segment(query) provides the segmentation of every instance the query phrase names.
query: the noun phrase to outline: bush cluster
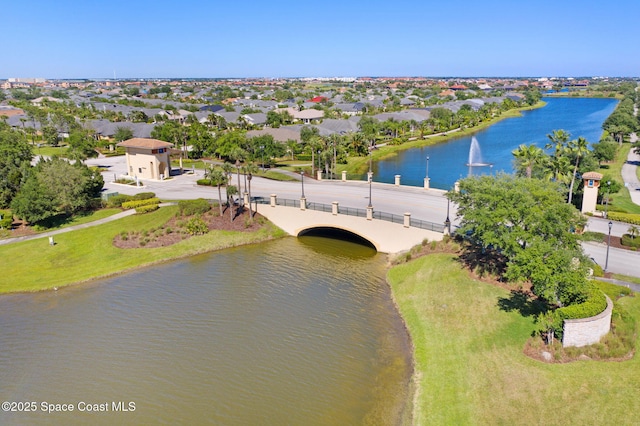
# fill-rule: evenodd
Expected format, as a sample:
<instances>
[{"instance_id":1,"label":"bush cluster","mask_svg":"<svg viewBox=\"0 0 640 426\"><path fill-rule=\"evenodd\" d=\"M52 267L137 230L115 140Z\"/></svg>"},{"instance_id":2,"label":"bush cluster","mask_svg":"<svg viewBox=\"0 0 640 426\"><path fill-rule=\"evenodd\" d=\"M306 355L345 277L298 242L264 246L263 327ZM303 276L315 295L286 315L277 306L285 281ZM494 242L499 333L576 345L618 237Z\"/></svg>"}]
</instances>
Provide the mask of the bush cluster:
<instances>
[{"instance_id":1,"label":"bush cluster","mask_svg":"<svg viewBox=\"0 0 640 426\"><path fill-rule=\"evenodd\" d=\"M127 201L122 203L122 208L127 209L136 209L143 206L154 205L158 205L160 201L158 198L147 198L149 199Z\"/></svg>"},{"instance_id":2,"label":"bush cluster","mask_svg":"<svg viewBox=\"0 0 640 426\"><path fill-rule=\"evenodd\" d=\"M625 246L637 249L640 248L640 237L633 237L628 234L626 234L621 237L621 244Z\"/></svg>"},{"instance_id":3,"label":"bush cluster","mask_svg":"<svg viewBox=\"0 0 640 426\"><path fill-rule=\"evenodd\" d=\"M210 183L209 179L198 179L197 181L197 185L207 186L211 186L211 181Z\"/></svg>"},{"instance_id":4,"label":"bush cluster","mask_svg":"<svg viewBox=\"0 0 640 426\"><path fill-rule=\"evenodd\" d=\"M151 212L156 210L159 208L159 204L155 203L157 204L152 204L140 206L135 208L136 212L136 214L142 214Z\"/></svg>"},{"instance_id":5,"label":"bush cluster","mask_svg":"<svg viewBox=\"0 0 640 426\"><path fill-rule=\"evenodd\" d=\"M591 317L599 314L605 310L607 305L606 298L603 292L598 287L591 283L589 286L587 299L582 303L571 305L557 309L556 312L562 320L567 319L579 319Z\"/></svg>"},{"instance_id":6,"label":"bush cluster","mask_svg":"<svg viewBox=\"0 0 640 426\"><path fill-rule=\"evenodd\" d=\"M198 217L194 217L187 222L186 227L187 232L191 235L202 235L207 234L209 230L207 224L202 218Z\"/></svg>"},{"instance_id":7,"label":"bush cluster","mask_svg":"<svg viewBox=\"0 0 640 426\"><path fill-rule=\"evenodd\" d=\"M130 201L147 200L155 197L155 193L151 192L144 192L132 195L119 194L112 197L106 202L109 207L121 207L123 203Z\"/></svg>"},{"instance_id":8,"label":"bush cluster","mask_svg":"<svg viewBox=\"0 0 640 426\"><path fill-rule=\"evenodd\" d=\"M636 225L640 225L640 214L634 214L615 212L610 211L607 216L607 218L613 220L617 221L624 222Z\"/></svg>"},{"instance_id":9,"label":"bush cluster","mask_svg":"<svg viewBox=\"0 0 640 426\"><path fill-rule=\"evenodd\" d=\"M206 200L201 198L194 200L182 200L178 202L179 211L182 216L190 216L198 214L203 214L207 212L211 209L211 204Z\"/></svg>"}]
</instances>

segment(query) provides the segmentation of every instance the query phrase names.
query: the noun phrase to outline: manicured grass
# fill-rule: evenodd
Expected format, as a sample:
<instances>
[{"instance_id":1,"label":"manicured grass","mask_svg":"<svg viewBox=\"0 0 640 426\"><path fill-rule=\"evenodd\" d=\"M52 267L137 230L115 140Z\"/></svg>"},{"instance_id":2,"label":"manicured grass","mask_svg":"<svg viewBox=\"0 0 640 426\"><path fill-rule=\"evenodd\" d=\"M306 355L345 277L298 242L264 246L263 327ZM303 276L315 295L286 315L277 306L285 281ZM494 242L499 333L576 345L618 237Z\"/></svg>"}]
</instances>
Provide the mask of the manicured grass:
<instances>
[{"instance_id":1,"label":"manicured grass","mask_svg":"<svg viewBox=\"0 0 640 426\"><path fill-rule=\"evenodd\" d=\"M636 277L619 274L613 274L613 278L619 280L628 282L638 284L640 285L640 278Z\"/></svg>"},{"instance_id":2,"label":"manicured grass","mask_svg":"<svg viewBox=\"0 0 640 426\"><path fill-rule=\"evenodd\" d=\"M0 293L43 290L88 280L121 272L145 265L205 252L245 244L254 243L282 236L282 231L269 225L256 232L213 231L203 236L189 238L171 246L151 249L121 249L114 247L112 243L114 236L122 231L147 230L161 226L177 212L177 206L168 206L148 214L131 216L102 225L61 234L55 237L56 245L52 247L45 238L0 246L0 258L4 259L0 268Z\"/></svg>"},{"instance_id":3,"label":"manicured grass","mask_svg":"<svg viewBox=\"0 0 640 426\"><path fill-rule=\"evenodd\" d=\"M609 207L611 209L624 212L640 214L640 206L633 203L629 194L629 190L623 186L617 193L611 195L611 201ZM631 148L631 144L625 143L618 150L615 161L606 165L609 168L600 168L599 173L606 174L618 180L622 181L621 175L622 171L622 166L626 163L629 152ZM636 169L640 171L640 167Z\"/></svg>"},{"instance_id":4,"label":"manicured grass","mask_svg":"<svg viewBox=\"0 0 640 426\"><path fill-rule=\"evenodd\" d=\"M531 359L523 354L523 347L535 327L532 317L524 317L516 310L506 312L498 307L499 301L508 299L510 294L506 290L471 279L451 254L433 254L393 268L387 273L394 296L411 335L414 347L416 396L414 400L414 425L444 424L501 424L524 425L537 424L562 425L635 424L637 415L634 409L640 390L637 379L640 374L640 362L637 357L625 362L582 361L565 364L549 364ZM626 297L619 302L636 320L640 319L640 297Z\"/></svg>"},{"instance_id":5,"label":"manicured grass","mask_svg":"<svg viewBox=\"0 0 640 426\"><path fill-rule=\"evenodd\" d=\"M53 218L47 223L47 227L37 226L35 228L37 232L45 232L65 228L72 226L88 223L108 217L123 211L117 208L106 208L99 210L76 214L76 215L69 217L60 216L60 217Z\"/></svg>"},{"instance_id":6,"label":"manicured grass","mask_svg":"<svg viewBox=\"0 0 640 426\"><path fill-rule=\"evenodd\" d=\"M264 172L261 171L255 174L255 176L259 176L268 179L279 181L295 181L299 180L295 178L286 174L277 172L277 171L268 170Z\"/></svg>"},{"instance_id":7,"label":"manicured grass","mask_svg":"<svg viewBox=\"0 0 640 426\"><path fill-rule=\"evenodd\" d=\"M33 151L34 156L40 156L51 157L54 155L65 156L67 151L67 147L57 147L47 146L43 146L39 148L35 147L34 146Z\"/></svg>"}]
</instances>

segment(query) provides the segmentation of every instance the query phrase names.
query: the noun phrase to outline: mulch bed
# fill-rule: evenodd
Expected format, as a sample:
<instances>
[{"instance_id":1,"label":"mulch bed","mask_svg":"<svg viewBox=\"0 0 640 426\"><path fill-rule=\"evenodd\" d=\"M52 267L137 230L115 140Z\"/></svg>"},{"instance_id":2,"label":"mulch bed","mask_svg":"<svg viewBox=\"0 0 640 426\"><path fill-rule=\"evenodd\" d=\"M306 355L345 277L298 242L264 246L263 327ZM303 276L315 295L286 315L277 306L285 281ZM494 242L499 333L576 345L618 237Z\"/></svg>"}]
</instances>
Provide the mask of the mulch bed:
<instances>
[{"instance_id":1,"label":"mulch bed","mask_svg":"<svg viewBox=\"0 0 640 426\"><path fill-rule=\"evenodd\" d=\"M192 236L186 230L186 223L195 216L185 216L181 217L173 217L166 223L160 227L149 230L145 233L134 232L128 232L124 231L114 237L113 244L119 248L151 248L169 246ZM206 223L209 230L219 230L245 232L250 232L255 231L261 228L264 222L263 217L256 213L251 221L248 209L244 209L237 214L235 208L233 221L232 222L227 208L220 217L219 209L215 207L211 210L199 217Z\"/></svg>"}]
</instances>

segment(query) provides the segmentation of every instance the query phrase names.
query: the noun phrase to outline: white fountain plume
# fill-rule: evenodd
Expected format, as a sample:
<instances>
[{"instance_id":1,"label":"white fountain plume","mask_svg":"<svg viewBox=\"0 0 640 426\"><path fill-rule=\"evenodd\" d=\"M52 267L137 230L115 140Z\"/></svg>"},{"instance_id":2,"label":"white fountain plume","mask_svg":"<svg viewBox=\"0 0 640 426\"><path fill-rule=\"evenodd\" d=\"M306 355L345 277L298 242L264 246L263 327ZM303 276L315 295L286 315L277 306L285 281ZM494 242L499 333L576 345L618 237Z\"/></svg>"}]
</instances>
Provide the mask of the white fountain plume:
<instances>
[{"instance_id":1,"label":"white fountain plume","mask_svg":"<svg viewBox=\"0 0 640 426\"><path fill-rule=\"evenodd\" d=\"M466 166L472 167L476 167L491 166L491 163L487 163L483 161L482 155L479 143L475 136L473 136L471 142L469 151L468 162Z\"/></svg>"}]
</instances>

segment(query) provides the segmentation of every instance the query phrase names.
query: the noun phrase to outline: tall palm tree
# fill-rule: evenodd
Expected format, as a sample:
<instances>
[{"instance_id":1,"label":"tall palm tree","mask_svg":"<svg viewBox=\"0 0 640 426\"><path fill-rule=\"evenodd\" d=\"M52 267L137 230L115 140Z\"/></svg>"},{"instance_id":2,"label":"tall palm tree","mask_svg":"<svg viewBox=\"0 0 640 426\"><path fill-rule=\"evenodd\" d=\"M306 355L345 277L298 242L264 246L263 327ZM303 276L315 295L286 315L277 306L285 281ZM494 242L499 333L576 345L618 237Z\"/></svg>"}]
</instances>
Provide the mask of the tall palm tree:
<instances>
[{"instance_id":1,"label":"tall palm tree","mask_svg":"<svg viewBox=\"0 0 640 426\"><path fill-rule=\"evenodd\" d=\"M254 213L252 212L251 201L252 198L251 193L251 182L253 174L258 172L258 167L253 164L254 163L250 163L246 165L245 164L244 171L247 175L248 185L249 207L249 213L250 217L253 217Z\"/></svg>"},{"instance_id":2,"label":"tall palm tree","mask_svg":"<svg viewBox=\"0 0 640 426\"><path fill-rule=\"evenodd\" d=\"M524 168L525 172L527 178L531 178L535 166L540 165L545 155L542 149L533 144L527 146L523 144L516 149L512 151L516 161L516 169Z\"/></svg>"},{"instance_id":3,"label":"tall palm tree","mask_svg":"<svg viewBox=\"0 0 640 426\"><path fill-rule=\"evenodd\" d=\"M232 164L228 162L224 162L222 166L223 173L226 175L227 179L227 183L231 183L231 178L233 171L234 168ZM227 204L229 200L229 197L227 194Z\"/></svg>"},{"instance_id":4,"label":"tall palm tree","mask_svg":"<svg viewBox=\"0 0 640 426\"><path fill-rule=\"evenodd\" d=\"M220 168L210 165L205 172L205 179L207 179L212 186L216 185L218 190L220 215L222 216L223 212L222 203L221 190L221 186L227 183L228 181L227 175Z\"/></svg>"},{"instance_id":5,"label":"tall palm tree","mask_svg":"<svg viewBox=\"0 0 640 426\"><path fill-rule=\"evenodd\" d=\"M570 138L570 134L564 130L560 129L561 130L553 130L552 134L548 134L547 136L550 142L545 145L545 149L554 149L554 155L556 156L561 155L567 146Z\"/></svg>"},{"instance_id":6,"label":"tall palm tree","mask_svg":"<svg viewBox=\"0 0 640 426\"><path fill-rule=\"evenodd\" d=\"M568 203L571 204L572 200L572 195L576 175L580 160L583 156L589 152L588 141L584 137L580 137L576 140L574 140L569 143L569 148L576 158L570 184L569 189Z\"/></svg>"}]
</instances>

